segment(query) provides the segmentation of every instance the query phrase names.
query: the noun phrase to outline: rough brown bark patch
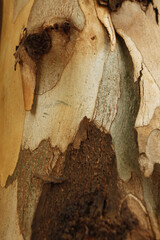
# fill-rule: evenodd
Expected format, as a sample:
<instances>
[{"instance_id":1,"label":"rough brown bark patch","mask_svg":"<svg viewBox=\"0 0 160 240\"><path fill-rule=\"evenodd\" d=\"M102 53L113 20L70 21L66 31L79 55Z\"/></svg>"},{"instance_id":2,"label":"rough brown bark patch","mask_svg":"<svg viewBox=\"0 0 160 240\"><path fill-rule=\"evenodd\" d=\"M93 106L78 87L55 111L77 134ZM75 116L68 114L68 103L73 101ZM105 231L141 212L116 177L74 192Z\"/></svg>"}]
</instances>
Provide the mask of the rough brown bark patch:
<instances>
[{"instance_id":1,"label":"rough brown bark patch","mask_svg":"<svg viewBox=\"0 0 160 240\"><path fill-rule=\"evenodd\" d=\"M106 134L98 129L93 122L89 122L88 120L84 119L84 126L86 133L86 139L84 139L85 134L83 134L82 141L79 149L74 149L72 144L68 146L68 148L65 154L65 163L63 175L67 180L60 184L44 184L41 196L35 214L32 227L32 240L38 240L47 239L45 240L75 239L79 240L84 239L100 239L98 240L109 239L115 240L124 239L129 239L128 236L134 230L138 228L139 223L137 219L130 211L125 200L120 208L121 194L117 186L118 180L115 155L112 146L112 140L110 134ZM147 234L145 240L146 239L153 239ZM82 123L80 128L83 133L82 128Z\"/></svg>"},{"instance_id":2,"label":"rough brown bark patch","mask_svg":"<svg viewBox=\"0 0 160 240\"><path fill-rule=\"evenodd\" d=\"M42 182L41 182L36 178L33 176L37 173L42 174L46 174L46 170L49 165L53 155L53 150L49 142L50 141L42 141L37 149L32 152L29 150L21 150L19 155L19 159L15 170L12 176L9 177L6 184L6 187L12 183L16 178L18 183L17 202L17 210L19 218L19 222L20 230L25 240L30 234L30 227L32 222L32 218L39 198L42 188Z\"/></svg>"},{"instance_id":3,"label":"rough brown bark patch","mask_svg":"<svg viewBox=\"0 0 160 240\"><path fill-rule=\"evenodd\" d=\"M155 207L155 212L159 221L160 224L160 217L158 217L160 210L160 165L156 163L154 167L154 170L151 177L148 180L148 184L150 187L151 193L155 202L156 208Z\"/></svg>"}]
</instances>

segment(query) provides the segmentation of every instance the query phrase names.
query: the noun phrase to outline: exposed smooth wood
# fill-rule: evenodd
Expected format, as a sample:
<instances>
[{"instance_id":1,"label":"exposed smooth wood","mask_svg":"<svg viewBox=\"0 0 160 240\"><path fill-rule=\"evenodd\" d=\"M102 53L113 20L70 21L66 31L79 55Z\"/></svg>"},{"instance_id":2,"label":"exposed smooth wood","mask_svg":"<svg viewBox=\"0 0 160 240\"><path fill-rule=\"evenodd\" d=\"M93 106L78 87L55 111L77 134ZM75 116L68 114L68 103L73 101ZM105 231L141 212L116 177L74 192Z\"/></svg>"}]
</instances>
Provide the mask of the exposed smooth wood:
<instances>
[{"instance_id":1,"label":"exposed smooth wood","mask_svg":"<svg viewBox=\"0 0 160 240\"><path fill-rule=\"evenodd\" d=\"M20 13L15 23L12 22L14 3L12 0L3 1L3 12L1 36L0 49L0 71L1 73L0 80L0 137L0 184L4 187L7 177L12 174L15 168L17 162L21 144L25 117L24 104L22 86L22 84L19 67L17 67L16 73L14 70L15 59L13 55L14 54L16 45L18 45L19 41L20 33L26 24L27 20L33 1L30 1L26 6Z\"/></svg>"}]
</instances>

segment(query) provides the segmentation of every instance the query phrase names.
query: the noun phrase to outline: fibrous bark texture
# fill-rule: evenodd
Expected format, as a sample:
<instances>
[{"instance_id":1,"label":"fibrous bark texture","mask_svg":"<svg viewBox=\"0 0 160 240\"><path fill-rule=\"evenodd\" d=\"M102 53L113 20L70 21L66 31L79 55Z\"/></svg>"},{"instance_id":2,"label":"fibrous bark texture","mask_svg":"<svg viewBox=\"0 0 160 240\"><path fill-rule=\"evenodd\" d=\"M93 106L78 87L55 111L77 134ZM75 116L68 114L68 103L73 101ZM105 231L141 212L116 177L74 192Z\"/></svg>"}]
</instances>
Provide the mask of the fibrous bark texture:
<instances>
[{"instance_id":1,"label":"fibrous bark texture","mask_svg":"<svg viewBox=\"0 0 160 240\"><path fill-rule=\"evenodd\" d=\"M118 177L116 166L116 159L112 144L112 140L110 135L100 131L94 124L85 119L81 123L80 129L81 133L86 133L86 137L81 143L79 149L74 149L73 144L69 145L65 153L65 159L63 171L64 182L59 184L49 183L44 184L41 195L34 218L32 228L32 240L41 239L54 240L65 239L113 239L154 239L148 218L143 204L136 200L139 194L131 195L127 195L123 184ZM60 166L58 161L54 170Z\"/></svg>"}]
</instances>

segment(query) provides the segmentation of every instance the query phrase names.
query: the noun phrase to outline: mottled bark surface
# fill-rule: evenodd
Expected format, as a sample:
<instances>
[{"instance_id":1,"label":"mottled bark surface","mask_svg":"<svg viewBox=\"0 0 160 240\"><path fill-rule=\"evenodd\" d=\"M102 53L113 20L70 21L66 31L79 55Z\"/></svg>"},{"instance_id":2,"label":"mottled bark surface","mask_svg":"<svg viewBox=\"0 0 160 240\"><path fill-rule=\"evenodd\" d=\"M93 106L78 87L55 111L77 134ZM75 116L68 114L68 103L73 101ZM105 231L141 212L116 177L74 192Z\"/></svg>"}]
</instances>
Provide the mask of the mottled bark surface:
<instances>
[{"instance_id":1,"label":"mottled bark surface","mask_svg":"<svg viewBox=\"0 0 160 240\"><path fill-rule=\"evenodd\" d=\"M160 161L160 125L159 121L160 113L160 88L159 71L160 67L159 20L160 4L157 0L31 0L0 0L0 5L4 9L0 13L1 50L0 57L1 76L0 127L1 136L0 151L0 183L4 188L0 188L0 211L3 215L0 219L0 239L5 240L35 240L96 239L100 240L107 239L129 240L140 239L160 239L159 223L160 197L159 189L160 183L159 165ZM18 64L14 72L14 55Z\"/></svg>"},{"instance_id":2,"label":"mottled bark surface","mask_svg":"<svg viewBox=\"0 0 160 240\"><path fill-rule=\"evenodd\" d=\"M13 176L8 178L7 186L17 179L18 183L17 207L19 219L20 229L24 239L29 239L30 231L30 227L32 224L32 240L40 239L45 239L49 240L54 239L125 239L154 239L148 216L143 199L143 194L141 186L141 181L134 173L128 183L124 183L118 176L115 155L110 134L102 132L91 122L86 117L81 123L78 131L73 143L69 145L64 155L56 148L52 148L49 141L43 141L35 151L31 152L28 150L21 150L17 166ZM48 181L63 177L62 182L57 184ZM51 168L48 176L46 170L50 164L55 165L52 171ZM36 178L37 174L44 179ZM56 158L58 162L52 160Z\"/></svg>"},{"instance_id":3,"label":"mottled bark surface","mask_svg":"<svg viewBox=\"0 0 160 240\"><path fill-rule=\"evenodd\" d=\"M63 172L63 176L66 180L60 184L48 183L44 184L42 192L33 221L32 230L32 240L41 239L45 239L49 240L54 239L112 239L154 239L151 229L142 224L142 219L139 219L138 213L132 212L129 206L127 198L125 199L126 192L123 188L123 184L120 180L117 173L115 154L112 145L112 140L110 135L100 131L91 121L90 123L85 118L81 124L80 130L83 137L86 132L86 139L81 142L79 149L74 149L72 144L69 145L65 154L65 160ZM57 162L54 171L58 168L59 162ZM149 223L146 215L144 221ZM134 207L136 208L136 203Z\"/></svg>"}]
</instances>

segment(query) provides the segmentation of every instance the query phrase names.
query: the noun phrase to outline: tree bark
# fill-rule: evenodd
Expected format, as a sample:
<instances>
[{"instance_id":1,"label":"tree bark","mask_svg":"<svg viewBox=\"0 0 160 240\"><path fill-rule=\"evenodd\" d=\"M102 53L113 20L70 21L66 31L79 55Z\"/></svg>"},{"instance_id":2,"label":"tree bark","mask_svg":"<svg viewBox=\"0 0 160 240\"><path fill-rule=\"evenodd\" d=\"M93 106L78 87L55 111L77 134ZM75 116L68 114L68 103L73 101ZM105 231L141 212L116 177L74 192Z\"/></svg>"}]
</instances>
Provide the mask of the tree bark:
<instances>
[{"instance_id":1,"label":"tree bark","mask_svg":"<svg viewBox=\"0 0 160 240\"><path fill-rule=\"evenodd\" d=\"M5 240L16 239L20 240L83 239L127 239L160 239L159 220L159 165L160 161L159 144L160 137L159 112L159 78L160 74L159 15L160 3L156 0L151 1L93 0L56 0L52 1L44 0L6 0L1 2L0 29L1 35L0 50L0 66L1 72L0 91L0 127L1 131L0 154L0 178L1 182L0 195L0 239Z\"/></svg>"}]
</instances>

